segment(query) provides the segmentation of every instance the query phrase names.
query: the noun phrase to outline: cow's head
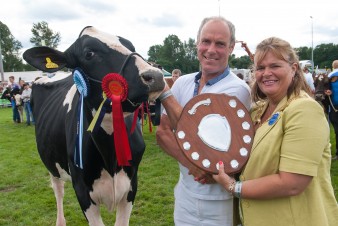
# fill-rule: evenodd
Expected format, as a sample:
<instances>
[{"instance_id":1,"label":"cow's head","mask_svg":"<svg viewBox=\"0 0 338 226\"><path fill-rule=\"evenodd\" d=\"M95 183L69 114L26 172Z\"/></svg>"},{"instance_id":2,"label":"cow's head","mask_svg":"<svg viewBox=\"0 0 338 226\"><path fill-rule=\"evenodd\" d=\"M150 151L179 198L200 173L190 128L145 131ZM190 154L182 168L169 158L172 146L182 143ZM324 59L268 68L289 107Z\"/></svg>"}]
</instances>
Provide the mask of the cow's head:
<instances>
[{"instance_id":1,"label":"cow's head","mask_svg":"<svg viewBox=\"0 0 338 226\"><path fill-rule=\"evenodd\" d=\"M139 104L149 99L155 99L164 88L164 80L162 72L158 69L150 65L141 57L135 53L134 47L130 41L121 37L107 34L99 31L93 27L87 27L82 30L79 37L68 49L63 52L47 47L34 47L24 52L23 57L28 63L40 70L52 73L60 70L65 67L72 69L80 68L89 81L90 89L97 92L90 92L89 95L93 95L92 102L98 95L101 91L101 85L102 80L108 73L120 73L124 78L128 85L128 94L127 99L122 104L124 112L131 112L137 108ZM96 100L94 105L99 104Z\"/></svg>"}]
</instances>

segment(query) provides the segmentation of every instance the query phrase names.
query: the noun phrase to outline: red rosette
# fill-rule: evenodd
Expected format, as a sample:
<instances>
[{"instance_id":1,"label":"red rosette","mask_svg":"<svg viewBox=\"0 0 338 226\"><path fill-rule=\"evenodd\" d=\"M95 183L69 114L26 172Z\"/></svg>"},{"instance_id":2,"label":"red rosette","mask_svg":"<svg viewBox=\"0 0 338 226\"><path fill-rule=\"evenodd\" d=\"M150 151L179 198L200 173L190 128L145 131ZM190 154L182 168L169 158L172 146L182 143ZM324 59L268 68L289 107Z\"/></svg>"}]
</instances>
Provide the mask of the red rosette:
<instances>
[{"instance_id":1,"label":"red rosette","mask_svg":"<svg viewBox=\"0 0 338 226\"><path fill-rule=\"evenodd\" d=\"M111 100L112 104L112 119L114 131L114 136L115 150L117 161L119 166L131 166L129 161L133 159L132 158L128 137L123 115L123 112L121 102L127 99L128 90L128 86L126 81L121 75L114 73L110 73L105 76L102 81L102 88L107 97Z\"/></svg>"},{"instance_id":2,"label":"red rosette","mask_svg":"<svg viewBox=\"0 0 338 226\"><path fill-rule=\"evenodd\" d=\"M116 73L109 73L103 78L102 83L102 88L104 92L108 98L112 98L114 96L112 95L119 96L120 96L121 100L121 101L125 101L127 99L128 91L128 85L126 80L120 75Z\"/></svg>"}]
</instances>

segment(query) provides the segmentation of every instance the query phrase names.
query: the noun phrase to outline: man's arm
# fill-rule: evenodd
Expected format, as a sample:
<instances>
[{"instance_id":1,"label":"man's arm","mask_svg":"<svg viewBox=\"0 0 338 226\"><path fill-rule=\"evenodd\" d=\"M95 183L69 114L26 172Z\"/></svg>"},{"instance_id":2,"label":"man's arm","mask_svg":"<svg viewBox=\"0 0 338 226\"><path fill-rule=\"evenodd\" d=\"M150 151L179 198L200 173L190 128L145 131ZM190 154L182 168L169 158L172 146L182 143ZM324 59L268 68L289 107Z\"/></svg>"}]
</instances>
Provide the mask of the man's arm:
<instances>
[{"instance_id":1,"label":"man's arm","mask_svg":"<svg viewBox=\"0 0 338 226\"><path fill-rule=\"evenodd\" d=\"M167 115L163 114L161 118L161 122L157 129L156 134L157 142L162 149L169 155L178 161L184 166L189 169L189 174L192 174L195 178L195 180L200 182L203 183L213 183L215 182L213 178L212 179L212 175L200 169L196 166L191 163L183 153L179 146L177 142L173 131L170 124L169 118Z\"/></svg>"},{"instance_id":2,"label":"man's arm","mask_svg":"<svg viewBox=\"0 0 338 226\"><path fill-rule=\"evenodd\" d=\"M156 134L157 142L162 149L169 155L178 161L184 166L189 169L189 174L192 174L195 178L195 180L204 183L215 183L214 178L213 180L212 175L200 169L191 163L187 158L182 152L177 142L173 131L175 130L181 114L183 109L181 105L177 101L173 95L169 95L163 99L160 98L163 105L166 111L167 115L163 114L161 118L160 124L157 129ZM172 92L168 89L162 93L166 92L170 93Z\"/></svg>"}]
</instances>

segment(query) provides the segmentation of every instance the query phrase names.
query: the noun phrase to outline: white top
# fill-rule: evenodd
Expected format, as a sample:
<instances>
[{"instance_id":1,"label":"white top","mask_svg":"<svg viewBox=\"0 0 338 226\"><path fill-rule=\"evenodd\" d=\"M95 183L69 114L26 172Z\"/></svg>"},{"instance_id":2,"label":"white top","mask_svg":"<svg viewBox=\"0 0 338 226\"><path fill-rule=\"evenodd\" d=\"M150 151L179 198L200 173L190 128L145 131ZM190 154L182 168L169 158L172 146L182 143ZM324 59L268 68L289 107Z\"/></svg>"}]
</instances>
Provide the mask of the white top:
<instances>
[{"instance_id":1,"label":"white top","mask_svg":"<svg viewBox=\"0 0 338 226\"><path fill-rule=\"evenodd\" d=\"M186 193L196 198L206 200L220 200L231 199L232 197L221 185L217 184L202 184L198 182L194 181L194 176L188 174L188 169L179 163L180 167L180 178L177 186L182 186ZM211 85L205 85L200 93L224 93L228 95L235 96L245 105L247 109L250 109L251 100L250 97L250 89L248 85L244 81L239 78L231 71L228 75L217 82ZM189 100L193 98L194 91L195 85L195 76L199 73L192 73L179 77L174 84L171 90L176 98L180 105L184 107Z\"/></svg>"},{"instance_id":2,"label":"white top","mask_svg":"<svg viewBox=\"0 0 338 226\"><path fill-rule=\"evenodd\" d=\"M314 82L313 78L311 73L304 73L304 75L305 79L311 90L312 91L314 92L315 91Z\"/></svg>"}]
</instances>

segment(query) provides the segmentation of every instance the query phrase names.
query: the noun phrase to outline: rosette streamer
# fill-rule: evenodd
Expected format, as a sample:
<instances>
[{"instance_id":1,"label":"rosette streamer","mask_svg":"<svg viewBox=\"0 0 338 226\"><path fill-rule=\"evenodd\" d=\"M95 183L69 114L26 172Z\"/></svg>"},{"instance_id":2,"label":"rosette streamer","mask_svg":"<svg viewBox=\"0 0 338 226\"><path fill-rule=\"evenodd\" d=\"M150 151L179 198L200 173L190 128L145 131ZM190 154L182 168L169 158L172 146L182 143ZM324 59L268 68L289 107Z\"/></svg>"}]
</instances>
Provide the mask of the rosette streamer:
<instances>
[{"instance_id":1,"label":"rosette streamer","mask_svg":"<svg viewBox=\"0 0 338 226\"><path fill-rule=\"evenodd\" d=\"M73 73L73 79L78 91L80 94L80 96L78 104L77 125L76 144L75 143L74 161L75 165L80 168L83 169L82 148L82 144L83 144L82 140L83 136L83 102L84 98L88 96L89 88L88 84L89 84L88 80L87 80L86 76L83 76L83 72L79 69L75 69Z\"/></svg>"},{"instance_id":2,"label":"rosette streamer","mask_svg":"<svg viewBox=\"0 0 338 226\"><path fill-rule=\"evenodd\" d=\"M102 88L107 97L112 101L112 116L114 132L114 138L116 155L119 166L130 166L129 162L132 158L130 148L126 127L124 120L122 107L121 103L127 99L128 89L127 83L125 79L121 75L114 73L110 73L105 76L102 81Z\"/></svg>"},{"instance_id":3,"label":"rosette streamer","mask_svg":"<svg viewBox=\"0 0 338 226\"><path fill-rule=\"evenodd\" d=\"M98 130L101 124L105 114L107 111L108 107L110 107L111 100L106 98L108 97L106 95L104 92L102 94L103 100L100 105L98 109L89 126L87 131L89 131L93 133L96 133Z\"/></svg>"}]
</instances>

